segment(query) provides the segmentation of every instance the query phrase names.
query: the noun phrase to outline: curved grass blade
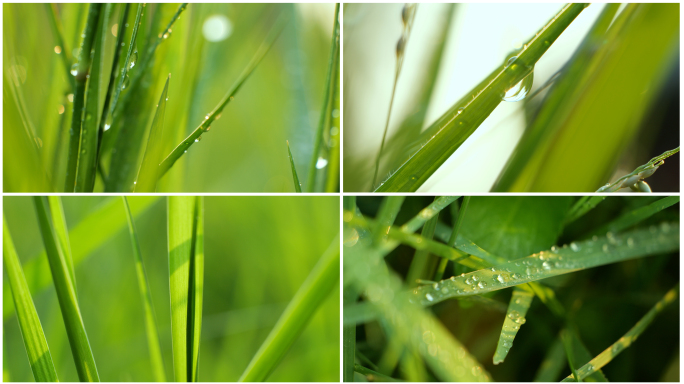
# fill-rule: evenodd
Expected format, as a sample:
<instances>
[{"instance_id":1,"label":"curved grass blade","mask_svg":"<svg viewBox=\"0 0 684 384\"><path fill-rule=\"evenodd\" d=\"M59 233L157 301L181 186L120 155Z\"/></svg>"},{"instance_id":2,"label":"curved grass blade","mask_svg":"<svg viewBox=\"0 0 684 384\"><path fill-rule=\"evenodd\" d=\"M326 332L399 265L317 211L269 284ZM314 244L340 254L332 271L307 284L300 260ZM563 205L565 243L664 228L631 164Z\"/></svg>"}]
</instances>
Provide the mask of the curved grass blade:
<instances>
[{"instance_id":1,"label":"curved grass blade","mask_svg":"<svg viewBox=\"0 0 684 384\"><path fill-rule=\"evenodd\" d=\"M138 284L145 314L145 322L148 345L153 374L155 381L162 382L166 381L158 334L155 319L151 296L144 267L138 239L132 214L126 196L121 196L126 213L134 258L135 261Z\"/></svg>"},{"instance_id":2,"label":"curved grass blade","mask_svg":"<svg viewBox=\"0 0 684 384\"><path fill-rule=\"evenodd\" d=\"M437 120L424 133L427 140L422 147L407 160L399 169L377 188L375 192L414 192L445 162L478 127L500 103L506 90L515 85L531 72L535 64L552 44L586 6L585 4L568 4L546 25L538 33L519 53L516 60L509 65L503 64Z\"/></svg>"},{"instance_id":3,"label":"curved grass blade","mask_svg":"<svg viewBox=\"0 0 684 384\"><path fill-rule=\"evenodd\" d=\"M288 305L276 324L252 359L240 378L240 382L251 381L265 381L303 330L322 303L339 283L340 263L340 239L338 234L321 257Z\"/></svg>"},{"instance_id":4,"label":"curved grass blade","mask_svg":"<svg viewBox=\"0 0 684 384\"><path fill-rule=\"evenodd\" d=\"M447 244L453 246L458 238L458 233L463 221L464 216L470 201L470 196L464 196L462 204L458 212L458 215L454 223L452 231ZM441 259L439 262L436 273L433 280L438 281L442 279L447 265L448 261L447 259ZM454 202L453 204L458 204Z\"/></svg>"},{"instance_id":5,"label":"curved grass blade","mask_svg":"<svg viewBox=\"0 0 684 384\"><path fill-rule=\"evenodd\" d=\"M483 269L439 282L434 286L422 286L413 291L412 298L426 305L431 305L452 297L473 295L488 292L594 267L651 255L667 253L679 249L679 224L663 222L659 228L637 229L617 235L610 234L597 239L571 243L569 247L554 249L504 263L490 269Z\"/></svg>"},{"instance_id":6,"label":"curved grass blade","mask_svg":"<svg viewBox=\"0 0 684 384\"><path fill-rule=\"evenodd\" d=\"M197 377L199 332L201 324L201 313L203 278L203 245L199 244L203 241L203 224L199 223L203 220L201 197L197 196L168 196L168 223L169 263L172 321L172 341L174 364L175 381L196 381Z\"/></svg>"},{"instance_id":7,"label":"curved grass blade","mask_svg":"<svg viewBox=\"0 0 684 384\"><path fill-rule=\"evenodd\" d=\"M635 324L624 336L589 362L578 369L577 370L579 380L582 380L608 364L611 360L634 342L650 324L657 315L669 304L676 301L679 295L679 283L676 286L666 293L664 297ZM576 376L571 375L561 381L575 381Z\"/></svg>"},{"instance_id":8,"label":"curved grass blade","mask_svg":"<svg viewBox=\"0 0 684 384\"><path fill-rule=\"evenodd\" d=\"M66 78L70 85L72 90L75 88L75 80L71 73L71 67L72 59L71 54L65 42L63 29L58 17L57 4L53 3L46 3L45 5L51 27L56 40L57 46L60 47L60 56L66 72Z\"/></svg>"},{"instance_id":9,"label":"curved grass blade","mask_svg":"<svg viewBox=\"0 0 684 384\"><path fill-rule=\"evenodd\" d=\"M419 279L431 277L435 259L431 257L430 252L424 249L416 249L416 250L410 264L406 279L406 283L411 287L415 286L419 284ZM421 234L423 239L432 240L437 222L439 218L438 214L428 220L423 227Z\"/></svg>"},{"instance_id":10,"label":"curved grass blade","mask_svg":"<svg viewBox=\"0 0 684 384\"><path fill-rule=\"evenodd\" d=\"M28 358L35 381L40 382L59 382L44 333L37 313L19 260L4 215L3 216L3 258L15 308L18 308L17 317Z\"/></svg>"},{"instance_id":11,"label":"curved grass blade","mask_svg":"<svg viewBox=\"0 0 684 384\"><path fill-rule=\"evenodd\" d=\"M66 261L69 274L75 292L77 293L77 287L75 277L75 271L68 234L68 230L66 226L66 221L60 196L48 196L50 212L56 236Z\"/></svg>"},{"instance_id":12,"label":"curved grass blade","mask_svg":"<svg viewBox=\"0 0 684 384\"><path fill-rule=\"evenodd\" d=\"M95 250L104 244L119 232L126 224L126 219L121 208L119 199L113 198L106 201L83 219L69 231L68 237L73 245L72 250L73 261L76 266L85 259ZM45 251L42 251L23 265L29 289L35 295L53 283ZM134 199L131 203L131 211L135 217L147 211L160 197L145 196ZM7 320L14 312L9 285L6 280L3 284L3 319ZM93 228L98 228L94 232Z\"/></svg>"},{"instance_id":13,"label":"curved grass blade","mask_svg":"<svg viewBox=\"0 0 684 384\"><path fill-rule=\"evenodd\" d=\"M451 204L461 196L442 196L436 198L432 203L422 210L415 216L402 226L401 230L408 233L412 233L422 226L426 221L439 214L439 212Z\"/></svg>"},{"instance_id":14,"label":"curved grass blade","mask_svg":"<svg viewBox=\"0 0 684 384\"><path fill-rule=\"evenodd\" d=\"M147 145L135 185L134 192L155 192L157 181L159 177L159 165L162 154L164 117L169 83L170 79L170 73L161 95L148 137Z\"/></svg>"},{"instance_id":15,"label":"curved grass blade","mask_svg":"<svg viewBox=\"0 0 684 384\"><path fill-rule=\"evenodd\" d=\"M56 235L54 225L50 216L50 209L47 197L43 196L35 196L34 200L41 232L46 250L49 263L63 318L79 378L82 381L99 381L99 377L78 304L76 293L70 279L66 260Z\"/></svg>"},{"instance_id":16,"label":"curved grass blade","mask_svg":"<svg viewBox=\"0 0 684 384\"><path fill-rule=\"evenodd\" d=\"M616 219L594 231L592 234L597 234L611 232L619 232L632 226L661 211L666 208L678 203L680 199L679 196L669 196L658 200L646 206L638 208L623 214Z\"/></svg>"},{"instance_id":17,"label":"curved grass blade","mask_svg":"<svg viewBox=\"0 0 684 384\"><path fill-rule=\"evenodd\" d=\"M565 219L564 225L566 225L578 219L592 209L606 198L606 196L582 196L572 207L569 211Z\"/></svg>"},{"instance_id":18,"label":"curved grass blade","mask_svg":"<svg viewBox=\"0 0 684 384\"><path fill-rule=\"evenodd\" d=\"M328 153L328 157L327 174L325 184L325 192L331 193L339 190L340 176L340 134L341 130L340 117L341 113L340 102L340 64L336 65L335 84L333 91L333 97L331 117L329 146Z\"/></svg>"},{"instance_id":19,"label":"curved grass blade","mask_svg":"<svg viewBox=\"0 0 684 384\"><path fill-rule=\"evenodd\" d=\"M393 224L405 199L405 196L386 196L381 203L376 218L375 226L372 226L374 235L373 239L376 244L380 244L387 238L388 232Z\"/></svg>"},{"instance_id":20,"label":"curved grass blade","mask_svg":"<svg viewBox=\"0 0 684 384\"><path fill-rule=\"evenodd\" d=\"M533 380L535 382L550 382L557 381L567 361L562 341L561 341L560 337L555 339L552 345L547 351L545 356Z\"/></svg>"},{"instance_id":21,"label":"curved grass blade","mask_svg":"<svg viewBox=\"0 0 684 384\"><path fill-rule=\"evenodd\" d=\"M288 152L291 168L295 191L295 192L302 193L301 186L296 170L292 154L290 149L289 142L290 141L286 141L288 149Z\"/></svg>"},{"instance_id":22,"label":"curved grass blade","mask_svg":"<svg viewBox=\"0 0 684 384\"><path fill-rule=\"evenodd\" d=\"M623 188L629 187L639 180L645 179L650 176L663 164L665 159L679 152L680 146L672 150L667 151L660 155L653 158L646 163L638 167L632 172L619 178L619 179L612 183L608 183L597 190L596 192L613 192Z\"/></svg>"},{"instance_id":23,"label":"curved grass blade","mask_svg":"<svg viewBox=\"0 0 684 384\"><path fill-rule=\"evenodd\" d=\"M199 137L205 132L209 130L212 122L219 116L227 104L233 99L240 88L255 69L273 45L285 26L287 19L283 16L275 23L264 42L250 62L239 77L235 84L229 90L220 103L216 106L212 112L206 115L204 121L182 142L176 146L168 156L161 162L159 174L161 178L173 165L187 150L193 144L199 141Z\"/></svg>"},{"instance_id":24,"label":"curved grass blade","mask_svg":"<svg viewBox=\"0 0 684 384\"><path fill-rule=\"evenodd\" d=\"M85 110L82 123L77 163L76 178L74 192L92 192L94 187L97 168L98 129L100 116L100 88L103 75L104 51L104 46L108 28L108 23L111 13L112 4L106 4L104 14L101 13L93 48L93 58L87 79L85 98Z\"/></svg>"},{"instance_id":25,"label":"curved grass blade","mask_svg":"<svg viewBox=\"0 0 684 384\"><path fill-rule=\"evenodd\" d=\"M330 109L332 94L335 88L335 68L339 66L340 44L339 3L336 3L335 7L334 22L333 27L331 49L326 78L326 87L324 92L323 103L319 120L318 128L316 132L311 161L310 160L307 178L307 192L314 192L316 181L316 164L318 160L320 150L327 119Z\"/></svg>"},{"instance_id":26,"label":"curved grass blade","mask_svg":"<svg viewBox=\"0 0 684 384\"><path fill-rule=\"evenodd\" d=\"M586 347L580 338L576 330L571 327L561 330L561 336L564 346L567 360L572 372L576 372L583 364L591 359L591 354ZM597 370L583 380L581 381L596 382L606 382L608 381L601 370Z\"/></svg>"},{"instance_id":27,"label":"curved grass blade","mask_svg":"<svg viewBox=\"0 0 684 384\"><path fill-rule=\"evenodd\" d=\"M516 287L513 292L504 321L502 329L495 353L493 357L493 364L496 365L503 362L513 344L514 339L520 328L525 322L525 316L531 304L534 294Z\"/></svg>"},{"instance_id":28,"label":"curved grass blade","mask_svg":"<svg viewBox=\"0 0 684 384\"><path fill-rule=\"evenodd\" d=\"M82 122L84 111L84 101L86 84L90 69L91 59L90 55L95 37L98 33L99 18L102 6L102 4L94 3L89 6L87 22L83 31L81 45L79 49L78 60L76 64L72 67L71 73L75 79L75 86L73 100L73 107L71 127L69 133L70 137L66 177L64 191L71 192L75 190L77 167L78 164Z\"/></svg>"}]
</instances>

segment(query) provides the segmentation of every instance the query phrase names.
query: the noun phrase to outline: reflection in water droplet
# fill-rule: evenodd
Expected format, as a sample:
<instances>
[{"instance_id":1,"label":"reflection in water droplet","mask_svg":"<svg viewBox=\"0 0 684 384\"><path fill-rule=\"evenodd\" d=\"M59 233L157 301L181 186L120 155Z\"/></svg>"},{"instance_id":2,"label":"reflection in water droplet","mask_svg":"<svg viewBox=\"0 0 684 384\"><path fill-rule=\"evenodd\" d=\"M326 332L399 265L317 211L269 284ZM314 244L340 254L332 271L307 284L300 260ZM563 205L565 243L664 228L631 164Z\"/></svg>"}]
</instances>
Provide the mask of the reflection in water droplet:
<instances>
[{"instance_id":1,"label":"reflection in water droplet","mask_svg":"<svg viewBox=\"0 0 684 384\"><path fill-rule=\"evenodd\" d=\"M122 85L122 89L126 89L129 85L130 84L130 80L128 74L126 74Z\"/></svg>"},{"instance_id":2,"label":"reflection in water droplet","mask_svg":"<svg viewBox=\"0 0 684 384\"><path fill-rule=\"evenodd\" d=\"M432 301L434 300L433 296L428 293L425 296L428 301Z\"/></svg>"},{"instance_id":3,"label":"reflection in water droplet","mask_svg":"<svg viewBox=\"0 0 684 384\"><path fill-rule=\"evenodd\" d=\"M78 75L78 64L76 63L74 63L71 67L70 71L71 75L76 76Z\"/></svg>"},{"instance_id":4,"label":"reflection in water droplet","mask_svg":"<svg viewBox=\"0 0 684 384\"><path fill-rule=\"evenodd\" d=\"M484 288L488 285L484 282L479 282L478 285L479 288Z\"/></svg>"},{"instance_id":5,"label":"reflection in water droplet","mask_svg":"<svg viewBox=\"0 0 684 384\"><path fill-rule=\"evenodd\" d=\"M580 246L577 243L573 242L570 244L570 248L574 251L576 252L580 250Z\"/></svg>"},{"instance_id":6,"label":"reflection in water droplet","mask_svg":"<svg viewBox=\"0 0 684 384\"><path fill-rule=\"evenodd\" d=\"M136 64L138 57L138 53L137 49L131 54L129 62L129 69L132 69Z\"/></svg>"},{"instance_id":7,"label":"reflection in water droplet","mask_svg":"<svg viewBox=\"0 0 684 384\"><path fill-rule=\"evenodd\" d=\"M328 162L328 160L322 157L319 157L316 163L316 167L317 169L321 169L327 166Z\"/></svg>"}]
</instances>

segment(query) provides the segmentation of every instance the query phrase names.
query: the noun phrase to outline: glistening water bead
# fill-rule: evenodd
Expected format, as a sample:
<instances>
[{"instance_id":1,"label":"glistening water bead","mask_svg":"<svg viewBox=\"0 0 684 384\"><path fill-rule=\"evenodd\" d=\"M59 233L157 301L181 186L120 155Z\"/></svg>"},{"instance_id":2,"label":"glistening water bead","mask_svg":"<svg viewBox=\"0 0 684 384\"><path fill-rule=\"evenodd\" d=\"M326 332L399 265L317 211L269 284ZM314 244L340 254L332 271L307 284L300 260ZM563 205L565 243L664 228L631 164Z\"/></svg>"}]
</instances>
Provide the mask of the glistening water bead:
<instances>
[{"instance_id":1,"label":"glistening water bead","mask_svg":"<svg viewBox=\"0 0 684 384\"><path fill-rule=\"evenodd\" d=\"M502 99L503 101L512 102L516 102L524 99L529 92L532 87L533 83L534 75L534 68L526 75L522 80L505 91L505 93ZM508 61L506 65L508 66L513 65L517 58L517 56L512 56Z\"/></svg>"}]
</instances>

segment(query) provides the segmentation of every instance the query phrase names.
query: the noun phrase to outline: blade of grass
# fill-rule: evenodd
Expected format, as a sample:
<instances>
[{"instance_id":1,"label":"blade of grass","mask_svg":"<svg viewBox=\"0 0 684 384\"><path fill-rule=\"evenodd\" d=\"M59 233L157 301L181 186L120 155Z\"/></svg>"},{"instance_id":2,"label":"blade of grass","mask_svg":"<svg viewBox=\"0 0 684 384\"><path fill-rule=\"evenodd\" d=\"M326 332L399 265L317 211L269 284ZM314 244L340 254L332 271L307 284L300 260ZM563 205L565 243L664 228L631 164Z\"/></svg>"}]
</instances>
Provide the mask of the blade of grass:
<instances>
[{"instance_id":1,"label":"blade of grass","mask_svg":"<svg viewBox=\"0 0 684 384\"><path fill-rule=\"evenodd\" d=\"M359 373L366 377L369 382L403 382L403 380L396 379L391 377L372 370L368 368L362 366L358 364L354 364L353 369L354 371Z\"/></svg>"},{"instance_id":2,"label":"blade of grass","mask_svg":"<svg viewBox=\"0 0 684 384\"><path fill-rule=\"evenodd\" d=\"M162 156L164 116L165 112L168 89L170 78L170 73L162 92L152 124L148 138L147 145L135 185L134 192L155 192L157 181L159 177L159 164Z\"/></svg>"},{"instance_id":3,"label":"blade of grass","mask_svg":"<svg viewBox=\"0 0 684 384\"><path fill-rule=\"evenodd\" d=\"M330 107L333 92L335 88L335 68L339 66L340 44L339 3L336 3L335 8L331 48L325 84L326 84L318 127L316 132L312 154L307 177L307 192L313 192L316 184L316 164L318 159L326 123Z\"/></svg>"},{"instance_id":4,"label":"blade of grass","mask_svg":"<svg viewBox=\"0 0 684 384\"><path fill-rule=\"evenodd\" d=\"M343 375L342 382L354 382L355 351L356 347L356 325L347 325L345 324L343 328ZM357 297L356 291L350 287L345 287L343 290L343 302L344 314L346 314L348 309L355 304Z\"/></svg>"},{"instance_id":5,"label":"blade of grass","mask_svg":"<svg viewBox=\"0 0 684 384\"><path fill-rule=\"evenodd\" d=\"M572 207L569 211L566 217L565 221L565 225L566 225L578 219L589 211L594 208L606 198L606 196L582 196Z\"/></svg>"},{"instance_id":6,"label":"blade of grass","mask_svg":"<svg viewBox=\"0 0 684 384\"><path fill-rule=\"evenodd\" d=\"M388 232L393 224L397 216L405 198L405 196L386 196L381 203L376 218L375 226L372 226L374 235L373 240L379 246L387 237Z\"/></svg>"},{"instance_id":7,"label":"blade of grass","mask_svg":"<svg viewBox=\"0 0 684 384\"><path fill-rule=\"evenodd\" d=\"M264 42L250 62L239 77L235 84L231 87L219 104L215 107L213 111L206 115L204 120L188 137L175 147L169 155L164 159L160 165L160 177L164 175L173 165L187 150L193 144L199 141L199 137L205 132L209 130L212 122L219 116L227 104L233 99L240 88L253 72L280 35L287 21L286 16L281 16L272 28Z\"/></svg>"},{"instance_id":8,"label":"blade of grass","mask_svg":"<svg viewBox=\"0 0 684 384\"><path fill-rule=\"evenodd\" d=\"M90 55L95 37L98 33L98 22L102 4L94 3L89 6L87 22L83 31L81 43L79 50L77 63L72 68L71 73L75 80L75 86L73 100L73 105L72 120L69 134L70 136L67 169L64 191L72 193L75 189L76 179L83 114L86 83L90 70L91 59Z\"/></svg>"},{"instance_id":9,"label":"blade of grass","mask_svg":"<svg viewBox=\"0 0 684 384\"><path fill-rule=\"evenodd\" d=\"M576 329L572 326L569 326L561 332L565 348L566 356L571 367L571 372L576 372L583 364L591 359L591 354L582 341ZM578 381L597 382L606 382L608 381L601 370L597 370L583 380Z\"/></svg>"},{"instance_id":10,"label":"blade of grass","mask_svg":"<svg viewBox=\"0 0 684 384\"><path fill-rule=\"evenodd\" d=\"M480 294L572 272L646 256L671 252L679 249L679 224L662 222L659 229L637 229L617 235L599 237L596 241L592 240L571 243L569 247L539 253L504 263L490 269L483 269L437 283L435 288L428 286L419 287L413 291L413 297L425 305L431 305L452 297ZM499 281L498 277L502 277L503 282Z\"/></svg>"},{"instance_id":11,"label":"blade of grass","mask_svg":"<svg viewBox=\"0 0 684 384\"><path fill-rule=\"evenodd\" d=\"M126 224L126 219L121 208L119 199L113 198L106 201L90 213L69 231L68 237L73 245L72 251L73 261L76 266L93 252L121 231ZM52 284L52 278L45 251L41 251L27 262L23 266L30 291L35 295ZM131 211L135 217L146 212L160 197L139 197L131 202ZM3 319L7 320L14 312L10 295L9 297L10 288L6 280L3 284ZM93 228L98 228L94 232Z\"/></svg>"},{"instance_id":12,"label":"blade of grass","mask_svg":"<svg viewBox=\"0 0 684 384\"><path fill-rule=\"evenodd\" d=\"M587 6L584 4L568 4L546 25L525 46L518 54L517 59L509 65L503 64L444 114L425 131L427 142L415 153L393 174L377 188L375 192L414 192L444 163L479 126L499 104L506 90L515 85L531 72L533 67L550 46L580 13Z\"/></svg>"},{"instance_id":13,"label":"blade of grass","mask_svg":"<svg viewBox=\"0 0 684 384\"><path fill-rule=\"evenodd\" d=\"M189 369L188 376L191 381L195 382L199 381L198 376L198 371L202 318L204 274L204 201L203 197L197 196L196 201L193 235L193 251L191 268L190 273L190 283L189 324L189 339L190 349L188 355L188 361Z\"/></svg>"},{"instance_id":14,"label":"blade of grass","mask_svg":"<svg viewBox=\"0 0 684 384\"><path fill-rule=\"evenodd\" d=\"M409 287L414 287L418 285L418 279L431 277L432 275L431 270L435 260L431 256L429 251L422 249L416 249L415 253L410 265L407 273L406 282ZM439 217L439 213L437 213L426 222L422 229L421 236L425 239L432 240Z\"/></svg>"},{"instance_id":15,"label":"blade of grass","mask_svg":"<svg viewBox=\"0 0 684 384\"><path fill-rule=\"evenodd\" d=\"M575 358L572 338L567 328L561 331L561 339L563 343L565 353L568 363L570 370L576 374L577 373L577 365L575 361ZM576 378L579 375L575 375ZM573 381L579 381L578 379Z\"/></svg>"},{"instance_id":16,"label":"blade of grass","mask_svg":"<svg viewBox=\"0 0 684 384\"><path fill-rule=\"evenodd\" d=\"M99 381L99 377L82 318L74 288L70 278L67 263L56 235L55 228L50 216L50 209L47 197L43 196L35 196L34 200L41 232L46 250L49 263L62 314L78 375L81 381Z\"/></svg>"},{"instance_id":17,"label":"blade of grass","mask_svg":"<svg viewBox=\"0 0 684 384\"><path fill-rule=\"evenodd\" d=\"M626 348L630 346L647 328L656 316L669 304L676 301L679 295L679 283L676 286L666 293L664 297L650 310L623 336L616 342L597 356L577 370L578 376L571 375L561 381L575 381L576 376L581 380L587 377L603 367Z\"/></svg>"},{"instance_id":18,"label":"blade of grass","mask_svg":"<svg viewBox=\"0 0 684 384\"><path fill-rule=\"evenodd\" d=\"M289 142L290 141L286 141L288 149L289 160L290 162L293 180L294 184L295 192L301 193L302 192L301 187L295 166L292 154L290 149Z\"/></svg>"},{"instance_id":19,"label":"blade of grass","mask_svg":"<svg viewBox=\"0 0 684 384\"><path fill-rule=\"evenodd\" d=\"M613 183L608 183L597 190L596 192L613 192L631 185L635 182L641 179L644 179L650 176L663 164L665 159L679 152L680 146L672 150L667 151L660 155L653 158L646 163L638 167L630 173L621 177Z\"/></svg>"},{"instance_id":20,"label":"blade of grass","mask_svg":"<svg viewBox=\"0 0 684 384\"><path fill-rule=\"evenodd\" d=\"M525 316L532 302L534 294L516 287L513 291L499 339L495 353L493 357L493 364L497 364L502 363L505 359L521 326L525 323Z\"/></svg>"},{"instance_id":21,"label":"blade of grass","mask_svg":"<svg viewBox=\"0 0 684 384\"><path fill-rule=\"evenodd\" d=\"M303 330L316 311L339 282L340 264L340 239L338 234L324 253L288 305L276 324L252 359L240 378L239 382L252 381L265 381Z\"/></svg>"},{"instance_id":22,"label":"blade of grass","mask_svg":"<svg viewBox=\"0 0 684 384\"><path fill-rule=\"evenodd\" d=\"M64 34L63 29L58 17L57 4L53 3L46 3L45 5L49 20L57 45L60 49L60 56L66 72L66 78L70 85L72 92L75 88L75 80L71 73L72 58L69 50L65 43Z\"/></svg>"},{"instance_id":23,"label":"blade of grass","mask_svg":"<svg viewBox=\"0 0 684 384\"><path fill-rule=\"evenodd\" d=\"M590 237L591 235L610 232L619 232L632 226L661 211L666 208L678 203L680 199L679 196L669 196L658 200L646 206L638 208L623 214L614 220L597 229L586 237Z\"/></svg>"},{"instance_id":24,"label":"blade of grass","mask_svg":"<svg viewBox=\"0 0 684 384\"><path fill-rule=\"evenodd\" d=\"M7 223L3 214L3 257L15 308L17 308L17 317L28 358L35 381L40 382L59 382L47 342L20 263L11 236Z\"/></svg>"},{"instance_id":25,"label":"blade of grass","mask_svg":"<svg viewBox=\"0 0 684 384\"><path fill-rule=\"evenodd\" d=\"M422 210L415 216L402 226L401 230L408 233L412 233L422 226L426 221L439 214L439 212L451 204L461 196L442 196L435 199L432 203Z\"/></svg>"},{"instance_id":26,"label":"blade of grass","mask_svg":"<svg viewBox=\"0 0 684 384\"><path fill-rule=\"evenodd\" d=\"M454 246L458 238L458 233L467 209L468 205L470 201L470 196L464 196L462 204L459 210L458 216L453 226L453 229L447 243L449 245ZM443 258L440 261L435 275L433 280L437 281L441 280L444 274L448 261L448 260ZM455 201L451 204L457 204Z\"/></svg>"},{"instance_id":27,"label":"blade of grass","mask_svg":"<svg viewBox=\"0 0 684 384\"><path fill-rule=\"evenodd\" d=\"M341 114L340 101L340 64L336 65L334 89L333 90L333 95L330 130L330 134L328 156L327 174L325 184L325 192L333 193L339 190L340 160L340 133L341 129L340 118Z\"/></svg>"},{"instance_id":28,"label":"blade of grass","mask_svg":"<svg viewBox=\"0 0 684 384\"><path fill-rule=\"evenodd\" d=\"M131 211L126 197L122 195L122 199L126 214L133 253L136 269L138 284L145 314L145 324L149 351L153 374L156 382L166 382L165 373L157 329L155 319L151 296L143 262L136 230Z\"/></svg>"},{"instance_id":29,"label":"blade of grass","mask_svg":"<svg viewBox=\"0 0 684 384\"><path fill-rule=\"evenodd\" d=\"M68 234L68 230L66 226L66 221L60 196L48 196L51 217L57 239L62 252L64 255L67 265L70 279L76 293L77 293L77 289L73 259Z\"/></svg>"},{"instance_id":30,"label":"blade of grass","mask_svg":"<svg viewBox=\"0 0 684 384\"><path fill-rule=\"evenodd\" d=\"M535 382L548 382L557 381L567 361L563 344L559 336L554 341L550 348L548 349L544 358L533 380Z\"/></svg>"}]
</instances>

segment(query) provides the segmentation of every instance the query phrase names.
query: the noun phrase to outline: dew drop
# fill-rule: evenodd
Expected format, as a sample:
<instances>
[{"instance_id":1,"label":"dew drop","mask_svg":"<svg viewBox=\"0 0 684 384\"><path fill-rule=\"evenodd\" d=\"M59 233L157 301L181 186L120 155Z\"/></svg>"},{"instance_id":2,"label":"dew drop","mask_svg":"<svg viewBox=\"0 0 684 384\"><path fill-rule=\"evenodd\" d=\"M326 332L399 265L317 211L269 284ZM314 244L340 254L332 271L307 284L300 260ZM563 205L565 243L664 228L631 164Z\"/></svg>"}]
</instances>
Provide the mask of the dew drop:
<instances>
[{"instance_id":1,"label":"dew drop","mask_svg":"<svg viewBox=\"0 0 684 384\"><path fill-rule=\"evenodd\" d=\"M138 53L137 49L131 54L129 62L129 69L132 69L136 64L138 57Z\"/></svg>"},{"instance_id":2,"label":"dew drop","mask_svg":"<svg viewBox=\"0 0 684 384\"><path fill-rule=\"evenodd\" d=\"M328 160L322 157L319 157L316 163L316 167L317 169L321 169L327 166L328 162Z\"/></svg>"},{"instance_id":3,"label":"dew drop","mask_svg":"<svg viewBox=\"0 0 684 384\"><path fill-rule=\"evenodd\" d=\"M478 276L474 275L475 276L472 276L473 281L478 281L479 280Z\"/></svg>"},{"instance_id":4,"label":"dew drop","mask_svg":"<svg viewBox=\"0 0 684 384\"><path fill-rule=\"evenodd\" d=\"M195 143L197 143L201 141L202 137L201 135L199 136L195 139Z\"/></svg>"},{"instance_id":5,"label":"dew drop","mask_svg":"<svg viewBox=\"0 0 684 384\"><path fill-rule=\"evenodd\" d=\"M78 63L74 63L71 67L70 71L71 75L76 76L78 75Z\"/></svg>"},{"instance_id":6,"label":"dew drop","mask_svg":"<svg viewBox=\"0 0 684 384\"><path fill-rule=\"evenodd\" d=\"M635 247L634 246L634 242L633 238L629 237L627 240L627 244L629 248Z\"/></svg>"},{"instance_id":7,"label":"dew drop","mask_svg":"<svg viewBox=\"0 0 684 384\"><path fill-rule=\"evenodd\" d=\"M464 108L462 107L457 110L457 114L461 115L460 114L464 111Z\"/></svg>"},{"instance_id":8,"label":"dew drop","mask_svg":"<svg viewBox=\"0 0 684 384\"><path fill-rule=\"evenodd\" d=\"M129 85L130 83L130 79L128 75L128 73L123 80L122 89L126 89Z\"/></svg>"},{"instance_id":9,"label":"dew drop","mask_svg":"<svg viewBox=\"0 0 684 384\"><path fill-rule=\"evenodd\" d=\"M505 91L502 100L509 102L516 102L524 99L529 92L533 84L534 76L534 72L533 70L519 82L514 85ZM509 58L509 63L511 62Z\"/></svg>"},{"instance_id":10,"label":"dew drop","mask_svg":"<svg viewBox=\"0 0 684 384\"><path fill-rule=\"evenodd\" d=\"M558 247L554 245L554 246L551 247L551 252L555 254L556 253L558 253Z\"/></svg>"},{"instance_id":11,"label":"dew drop","mask_svg":"<svg viewBox=\"0 0 684 384\"><path fill-rule=\"evenodd\" d=\"M575 252L579 251L580 250L580 246L577 243L573 242L570 244L570 248Z\"/></svg>"},{"instance_id":12,"label":"dew drop","mask_svg":"<svg viewBox=\"0 0 684 384\"><path fill-rule=\"evenodd\" d=\"M428 301L432 301L434 300L433 296L428 293L425 296Z\"/></svg>"},{"instance_id":13,"label":"dew drop","mask_svg":"<svg viewBox=\"0 0 684 384\"><path fill-rule=\"evenodd\" d=\"M504 283L505 281L504 277L502 275L498 275L496 278L496 280L500 283Z\"/></svg>"},{"instance_id":14,"label":"dew drop","mask_svg":"<svg viewBox=\"0 0 684 384\"><path fill-rule=\"evenodd\" d=\"M474 281L470 278L467 278L465 281L465 282L467 285L471 285L473 282Z\"/></svg>"},{"instance_id":15,"label":"dew drop","mask_svg":"<svg viewBox=\"0 0 684 384\"><path fill-rule=\"evenodd\" d=\"M60 54L62 50L60 46L58 45L54 47L54 51L56 54Z\"/></svg>"},{"instance_id":16,"label":"dew drop","mask_svg":"<svg viewBox=\"0 0 684 384\"><path fill-rule=\"evenodd\" d=\"M608 244L604 244L602 247L603 252L605 253L609 253L610 249L609 250L609 246Z\"/></svg>"},{"instance_id":17,"label":"dew drop","mask_svg":"<svg viewBox=\"0 0 684 384\"><path fill-rule=\"evenodd\" d=\"M542 266L545 270L549 270L552 269L551 264L547 261L545 261L542 265Z\"/></svg>"},{"instance_id":18,"label":"dew drop","mask_svg":"<svg viewBox=\"0 0 684 384\"><path fill-rule=\"evenodd\" d=\"M484 288L488 285L486 283L481 281L481 282L478 283L478 287L480 288Z\"/></svg>"}]
</instances>

